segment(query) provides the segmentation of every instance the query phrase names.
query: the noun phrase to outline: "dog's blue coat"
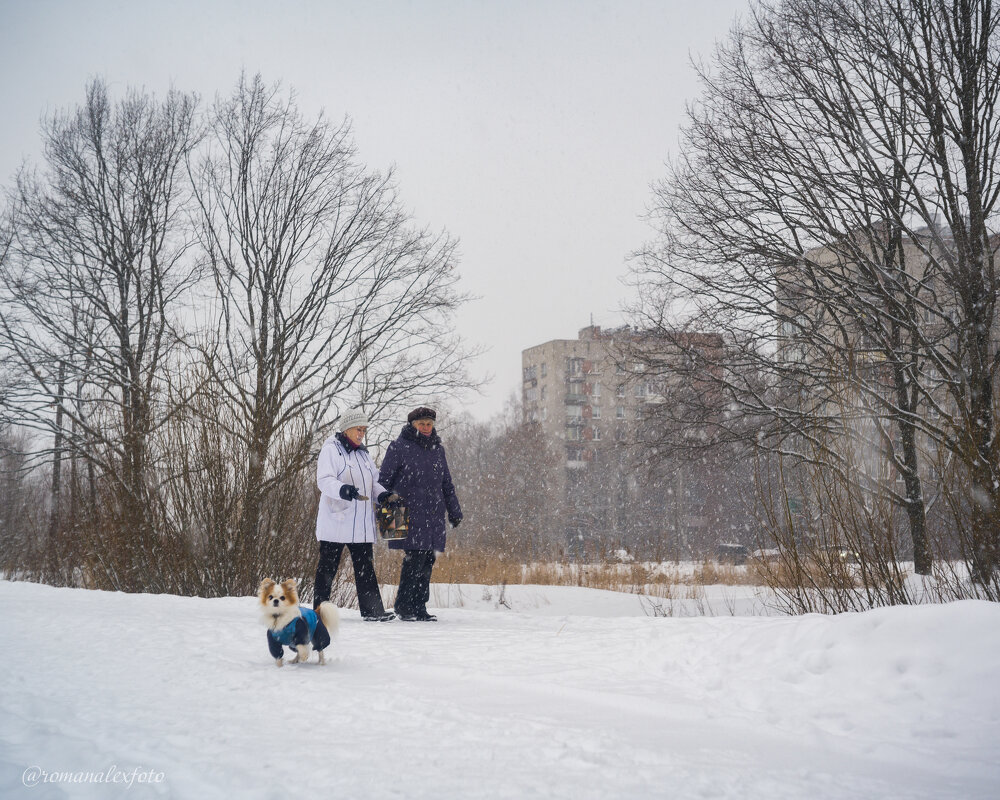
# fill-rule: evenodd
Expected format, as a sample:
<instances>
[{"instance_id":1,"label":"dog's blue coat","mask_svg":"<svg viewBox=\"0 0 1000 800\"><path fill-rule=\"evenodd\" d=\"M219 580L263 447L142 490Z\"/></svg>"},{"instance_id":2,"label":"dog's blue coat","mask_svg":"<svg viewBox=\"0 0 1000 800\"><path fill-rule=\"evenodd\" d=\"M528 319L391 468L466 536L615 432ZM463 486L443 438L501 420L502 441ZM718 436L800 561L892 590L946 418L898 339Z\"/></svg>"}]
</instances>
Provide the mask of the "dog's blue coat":
<instances>
[{"instance_id":1,"label":"dog's blue coat","mask_svg":"<svg viewBox=\"0 0 1000 800\"><path fill-rule=\"evenodd\" d=\"M300 607L300 616L287 625L277 631L267 630L267 640L270 653L275 658L281 658L283 654L282 646L294 647L311 643L315 650L320 651L330 644L330 638L329 633L316 612L312 609Z\"/></svg>"}]
</instances>

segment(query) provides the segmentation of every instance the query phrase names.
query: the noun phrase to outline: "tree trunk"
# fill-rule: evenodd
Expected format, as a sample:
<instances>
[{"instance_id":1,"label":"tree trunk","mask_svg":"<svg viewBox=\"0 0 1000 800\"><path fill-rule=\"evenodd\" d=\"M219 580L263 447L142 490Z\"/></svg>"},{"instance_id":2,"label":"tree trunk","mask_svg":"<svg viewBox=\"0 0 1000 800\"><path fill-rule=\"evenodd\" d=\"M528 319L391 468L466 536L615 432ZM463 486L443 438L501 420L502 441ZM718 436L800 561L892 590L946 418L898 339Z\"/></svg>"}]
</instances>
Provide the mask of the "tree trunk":
<instances>
[{"instance_id":1,"label":"tree trunk","mask_svg":"<svg viewBox=\"0 0 1000 800\"><path fill-rule=\"evenodd\" d=\"M60 360L58 379L56 403L55 438L53 454L52 477L50 493L51 505L48 532L48 538L49 544L54 543L58 535L61 524L61 469L64 445L63 419L64 421L63 400L65 384L65 362Z\"/></svg>"}]
</instances>

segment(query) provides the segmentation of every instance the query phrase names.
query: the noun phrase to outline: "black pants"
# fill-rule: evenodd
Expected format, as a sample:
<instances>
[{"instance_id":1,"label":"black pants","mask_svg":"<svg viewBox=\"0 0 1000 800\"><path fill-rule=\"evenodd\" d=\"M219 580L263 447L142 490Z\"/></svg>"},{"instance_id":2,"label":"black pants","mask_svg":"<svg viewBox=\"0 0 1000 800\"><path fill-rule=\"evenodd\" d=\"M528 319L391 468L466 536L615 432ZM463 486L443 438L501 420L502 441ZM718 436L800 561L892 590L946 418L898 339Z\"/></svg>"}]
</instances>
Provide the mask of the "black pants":
<instances>
[{"instance_id":1,"label":"black pants","mask_svg":"<svg viewBox=\"0 0 1000 800\"><path fill-rule=\"evenodd\" d=\"M359 607L362 617L381 616L385 612L374 568L372 543L346 543L320 541L320 555L315 578L314 601L314 608L318 608L321 602L329 600L333 582L338 569L343 549L346 545L351 556L356 585Z\"/></svg>"},{"instance_id":2,"label":"black pants","mask_svg":"<svg viewBox=\"0 0 1000 800\"><path fill-rule=\"evenodd\" d=\"M399 614L409 615L422 613L426 611L426 604L429 599L429 587L432 569L437 557L433 550L406 550L401 567L399 586L395 602L395 611Z\"/></svg>"}]
</instances>

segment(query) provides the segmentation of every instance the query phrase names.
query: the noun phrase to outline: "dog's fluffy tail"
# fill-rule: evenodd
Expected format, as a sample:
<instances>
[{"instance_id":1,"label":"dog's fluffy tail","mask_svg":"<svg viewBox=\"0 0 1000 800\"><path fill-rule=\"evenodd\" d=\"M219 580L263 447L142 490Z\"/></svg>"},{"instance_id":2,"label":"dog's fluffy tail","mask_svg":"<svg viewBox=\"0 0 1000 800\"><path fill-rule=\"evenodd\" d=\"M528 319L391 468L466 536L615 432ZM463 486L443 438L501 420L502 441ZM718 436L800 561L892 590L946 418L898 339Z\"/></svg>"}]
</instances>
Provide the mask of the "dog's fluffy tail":
<instances>
[{"instance_id":1,"label":"dog's fluffy tail","mask_svg":"<svg viewBox=\"0 0 1000 800\"><path fill-rule=\"evenodd\" d=\"M332 638L336 635L339 625L339 612L337 607L331 602L325 601L320 604L318 609L318 613L321 620Z\"/></svg>"}]
</instances>

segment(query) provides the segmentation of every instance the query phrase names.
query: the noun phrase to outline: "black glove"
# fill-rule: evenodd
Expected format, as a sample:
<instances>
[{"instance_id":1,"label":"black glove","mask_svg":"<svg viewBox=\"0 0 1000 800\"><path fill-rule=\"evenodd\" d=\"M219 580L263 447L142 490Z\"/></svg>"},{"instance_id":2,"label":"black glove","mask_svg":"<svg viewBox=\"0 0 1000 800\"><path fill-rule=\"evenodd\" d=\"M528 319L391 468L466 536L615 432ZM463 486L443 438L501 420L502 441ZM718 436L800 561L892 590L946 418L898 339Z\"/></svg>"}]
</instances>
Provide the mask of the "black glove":
<instances>
[{"instance_id":1,"label":"black glove","mask_svg":"<svg viewBox=\"0 0 1000 800\"><path fill-rule=\"evenodd\" d=\"M397 494L391 491L386 491L378 495L377 499L378 505L394 510L402 506L403 504L403 499Z\"/></svg>"},{"instance_id":2,"label":"black glove","mask_svg":"<svg viewBox=\"0 0 1000 800\"><path fill-rule=\"evenodd\" d=\"M455 516L449 515L448 518L450 524L452 528L457 528L462 520L462 516Z\"/></svg>"},{"instance_id":3,"label":"black glove","mask_svg":"<svg viewBox=\"0 0 1000 800\"><path fill-rule=\"evenodd\" d=\"M352 501L360 497L362 495L356 486L345 484L339 490L340 497L346 501Z\"/></svg>"}]
</instances>

